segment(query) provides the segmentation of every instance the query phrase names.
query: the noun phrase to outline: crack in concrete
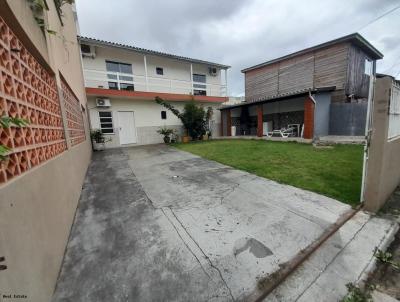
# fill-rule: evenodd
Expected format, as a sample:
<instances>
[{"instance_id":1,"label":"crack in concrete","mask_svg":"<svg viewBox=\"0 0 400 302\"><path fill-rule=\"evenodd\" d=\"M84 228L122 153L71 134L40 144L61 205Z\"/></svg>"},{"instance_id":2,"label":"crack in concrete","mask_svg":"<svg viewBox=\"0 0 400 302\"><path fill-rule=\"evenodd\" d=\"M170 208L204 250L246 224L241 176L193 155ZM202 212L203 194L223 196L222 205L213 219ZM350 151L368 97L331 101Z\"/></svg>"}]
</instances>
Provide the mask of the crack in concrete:
<instances>
[{"instance_id":1,"label":"crack in concrete","mask_svg":"<svg viewBox=\"0 0 400 302\"><path fill-rule=\"evenodd\" d=\"M299 300L307 291L311 287L328 268L341 254L346 248L355 238L361 231L366 225L370 219L368 219L354 234L351 238L343 247L332 259L325 267L322 271L319 272L319 273L305 289L301 293L296 299L295 302Z\"/></svg>"},{"instance_id":2,"label":"crack in concrete","mask_svg":"<svg viewBox=\"0 0 400 302\"><path fill-rule=\"evenodd\" d=\"M218 267L215 266L210 259L205 253L198 243L194 239L190 234L182 223L178 218L174 212L171 207L168 207L172 214L178 222L189 237L198 248L201 252L211 267L217 271L221 279L228 291L233 302L235 299L232 292ZM140 182L138 181L140 186L148 201L153 208L153 209L157 209L161 210L163 214L174 228L179 237L182 241L198 262L200 266L206 275L211 279L210 275L206 271L201 262L190 248L183 238L181 236L175 226L166 214L163 208L159 208L155 206L153 202L148 196L146 192ZM129 168L135 178L136 176L131 166L128 164ZM234 190L237 187L235 186ZM237 186L240 184L236 184Z\"/></svg>"},{"instance_id":3,"label":"crack in concrete","mask_svg":"<svg viewBox=\"0 0 400 302\"><path fill-rule=\"evenodd\" d=\"M228 191L227 189L227 193L225 193L222 197L221 195L220 201L220 205L222 205L225 199L226 198L236 190L240 185L239 183L235 183Z\"/></svg>"},{"instance_id":4,"label":"crack in concrete","mask_svg":"<svg viewBox=\"0 0 400 302\"><path fill-rule=\"evenodd\" d=\"M195 258L199 264L203 271L208 277L210 279L212 279L210 275L208 274L206 270L201 263L200 259L199 259L186 242L182 237L179 232L175 225L173 223L165 212L163 208L161 208L161 212L162 211L164 215L173 227L181 240L187 248ZM171 212L173 211L170 208Z\"/></svg>"},{"instance_id":5,"label":"crack in concrete","mask_svg":"<svg viewBox=\"0 0 400 302\"><path fill-rule=\"evenodd\" d=\"M211 260L206 254L197 242L191 235L182 223L178 218L172 209L170 207L171 212L175 218L185 231L187 234L202 253L207 261L211 267L217 271L220 277L226 288L227 288L232 299L232 301L235 301L235 299L230 288L227 283L222 274L222 273L219 268L214 265Z\"/></svg>"}]
</instances>

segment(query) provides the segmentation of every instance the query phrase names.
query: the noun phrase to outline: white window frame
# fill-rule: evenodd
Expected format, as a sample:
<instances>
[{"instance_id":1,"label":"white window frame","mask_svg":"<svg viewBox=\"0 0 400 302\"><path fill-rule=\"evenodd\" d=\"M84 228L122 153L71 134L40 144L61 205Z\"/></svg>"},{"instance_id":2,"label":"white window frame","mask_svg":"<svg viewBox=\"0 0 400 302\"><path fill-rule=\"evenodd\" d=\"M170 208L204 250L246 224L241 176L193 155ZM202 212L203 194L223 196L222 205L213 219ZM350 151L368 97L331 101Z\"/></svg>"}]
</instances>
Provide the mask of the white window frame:
<instances>
[{"instance_id":1,"label":"white window frame","mask_svg":"<svg viewBox=\"0 0 400 302\"><path fill-rule=\"evenodd\" d=\"M111 132L105 133L101 132L105 135L111 135L115 134L114 127L114 119L113 112L110 110L100 110L102 111L98 111L99 125L100 130L102 131L104 129L110 129L113 131ZM111 128L107 127L102 128L102 123L101 119L104 118L111 118L111 122L112 126ZM111 114L111 116L109 117L101 117L99 113L106 112L107 112Z\"/></svg>"},{"instance_id":2,"label":"white window frame","mask_svg":"<svg viewBox=\"0 0 400 302\"><path fill-rule=\"evenodd\" d=\"M131 63L120 62L111 60L105 60L107 76L107 81L108 83L113 82L111 83L116 83L117 85L118 90L127 90L125 89L121 89L121 84L130 85L134 86L133 87L133 92L135 89L134 81L133 68L133 64ZM107 70L107 63L111 63L123 65L130 65L133 73L129 73L117 72ZM128 77L133 79L129 80L125 78ZM115 78L114 79L109 77L110 76L114 76Z\"/></svg>"},{"instance_id":3,"label":"white window frame","mask_svg":"<svg viewBox=\"0 0 400 302\"><path fill-rule=\"evenodd\" d=\"M393 83L391 89L391 93L389 107L389 119L388 136L388 140L390 141L395 140L400 138L400 85L395 83Z\"/></svg>"}]
</instances>

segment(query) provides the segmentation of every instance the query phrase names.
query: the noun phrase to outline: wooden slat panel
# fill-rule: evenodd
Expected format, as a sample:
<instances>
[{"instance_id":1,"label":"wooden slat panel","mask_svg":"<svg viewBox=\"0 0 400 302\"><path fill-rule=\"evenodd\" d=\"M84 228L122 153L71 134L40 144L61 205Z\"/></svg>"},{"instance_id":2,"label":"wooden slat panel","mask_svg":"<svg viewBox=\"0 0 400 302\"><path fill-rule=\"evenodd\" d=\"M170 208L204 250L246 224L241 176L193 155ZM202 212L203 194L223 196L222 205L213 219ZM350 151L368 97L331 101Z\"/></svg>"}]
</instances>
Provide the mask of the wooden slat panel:
<instances>
[{"instance_id":1,"label":"wooden slat panel","mask_svg":"<svg viewBox=\"0 0 400 302\"><path fill-rule=\"evenodd\" d=\"M245 93L247 101L253 101L262 98L275 95L277 94L278 82L278 65L272 65L262 69L262 72L250 72L245 74Z\"/></svg>"},{"instance_id":2,"label":"wooden slat panel","mask_svg":"<svg viewBox=\"0 0 400 302\"><path fill-rule=\"evenodd\" d=\"M335 86L339 89L343 89L345 87L347 71L347 60L349 44L338 44L325 49L319 50L315 52L315 66L314 83L315 87L331 86Z\"/></svg>"},{"instance_id":3,"label":"wooden slat panel","mask_svg":"<svg viewBox=\"0 0 400 302\"><path fill-rule=\"evenodd\" d=\"M314 58L313 54L307 54L309 55L300 57L295 60L291 60L290 64L281 64L279 72L279 94L289 93L292 92L302 90L313 87Z\"/></svg>"},{"instance_id":4,"label":"wooden slat panel","mask_svg":"<svg viewBox=\"0 0 400 302\"><path fill-rule=\"evenodd\" d=\"M362 50L352 46L349 49L349 61L347 73L346 94L354 94L358 98L368 98L369 82L369 76L365 74L365 60L370 59Z\"/></svg>"}]
</instances>

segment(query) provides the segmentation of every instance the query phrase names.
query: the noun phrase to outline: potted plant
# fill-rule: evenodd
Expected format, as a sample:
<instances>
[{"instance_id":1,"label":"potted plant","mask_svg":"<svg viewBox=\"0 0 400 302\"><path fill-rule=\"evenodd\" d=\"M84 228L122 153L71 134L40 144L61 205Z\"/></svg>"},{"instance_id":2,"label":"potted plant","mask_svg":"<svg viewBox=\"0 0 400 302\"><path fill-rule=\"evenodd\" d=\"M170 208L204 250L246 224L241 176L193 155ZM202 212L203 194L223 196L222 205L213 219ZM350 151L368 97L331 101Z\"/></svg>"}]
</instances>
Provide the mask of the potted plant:
<instances>
[{"instance_id":1,"label":"potted plant","mask_svg":"<svg viewBox=\"0 0 400 302\"><path fill-rule=\"evenodd\" d=\"M157 130L157 134L158 133L164 136L163 137L164 143L168 144L169 143L171 142L171 137L174 133L174 130L166 127L164 125L164 127Z\"/></svg>"},{"instance_id":2,"label":"potted plant","mask_svg":"<svg viewBox=\"0 0 400 302\"><path fill-rule=\"evenodd\" d=\"M209 140L210 135L211 137L211 132L207 130L203 136L202 137L203 142L204 141Z\"/></svg>"},{"instance_id":3,"label":"potted plant","mask_svg":"<svg viewBox=\"0 0 400 302\"><path fill-rule=\"evenodd\" d=\"M100 129L92 129L90 135L92 140L93 146L94 151L101 151L105 149L105 143L106 141L104 135Z\"/></svg>"}]
</instances>

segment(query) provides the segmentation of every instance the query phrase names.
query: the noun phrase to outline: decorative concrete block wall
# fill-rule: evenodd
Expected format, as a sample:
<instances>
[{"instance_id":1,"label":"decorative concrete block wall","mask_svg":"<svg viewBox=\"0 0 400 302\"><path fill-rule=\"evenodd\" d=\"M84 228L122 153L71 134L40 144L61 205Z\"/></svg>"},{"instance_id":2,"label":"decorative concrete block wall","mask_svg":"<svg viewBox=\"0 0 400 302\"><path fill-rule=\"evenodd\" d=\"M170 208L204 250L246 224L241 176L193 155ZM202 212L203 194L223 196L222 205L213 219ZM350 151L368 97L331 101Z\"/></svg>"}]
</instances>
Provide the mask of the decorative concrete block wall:
<instances>
[{"instance_id":1,"label":"decorative concrete block wall","mask_svg":"<svg viewBox=\"0 0 400 302\"><path fill-rule=\"evenodd\" d=\"M72 146L76 145L86 140L85 131L83 119L80 102L69 87L65 80L62 79L61 84L64 104L64 108L66 112L67 128L69 135L69 139Z\"/></svg>"},{"instance_id":2,"label":"decorative concrete block wall","mask_svg":"<svg viewBox=\"0 0 400 302\"><path fill-rule=\"evenodd\" d=\"M55 76L50 74L29 52L4 21L0 17L0 116L5 116L21 118L29 122L28 126L20 128L14 126L8 129L0 128L0 143L12 149L9 159L0 165L0 183L4 183L34 167L52 158L65 151L67 147L64 130L60 103ZM86 139L85 134L82 114L79 101L73 94L67 84L63 81L62 86L66 112L69 135L72 146L82 142Z\"/></svg>"}]
</instances>

